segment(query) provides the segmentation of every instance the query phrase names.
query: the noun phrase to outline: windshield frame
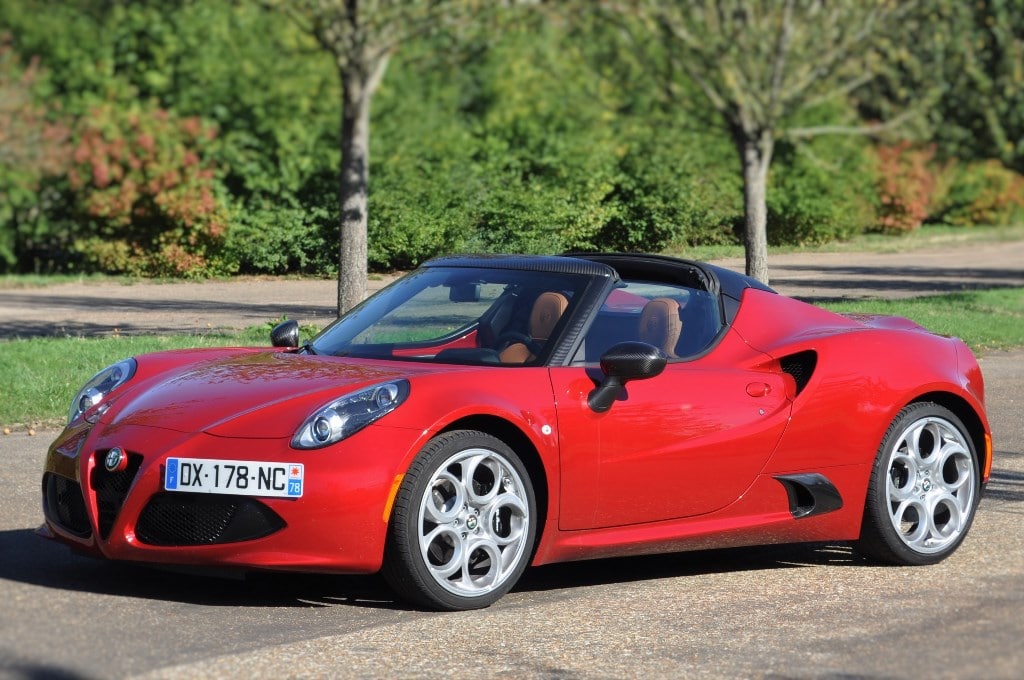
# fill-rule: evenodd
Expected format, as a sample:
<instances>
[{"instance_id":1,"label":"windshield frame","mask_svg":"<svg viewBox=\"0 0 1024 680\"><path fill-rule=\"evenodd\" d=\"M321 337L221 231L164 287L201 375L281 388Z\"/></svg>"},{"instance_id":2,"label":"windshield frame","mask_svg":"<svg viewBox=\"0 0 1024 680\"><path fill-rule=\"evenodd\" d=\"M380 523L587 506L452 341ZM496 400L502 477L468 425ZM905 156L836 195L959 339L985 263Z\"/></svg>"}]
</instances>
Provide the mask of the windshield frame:
<instances>
[{"instance_id":1,"label":"windshield frame","mask_svg":"<svg viewBox=\"0 0 1024 680\"><path fill-rule=\"evenodd\" d=\"M444 258L426 264L381 290L331 324L309 342L310 351L320 355L467 365L488 364L515 366L534 366L546 364L559 347L568 328L579 326L570 322L583 302L593 297L595 285L603 290L607 277L593 277L593 270L612 275L610 268L586 261L585 266L565 266L565 260L574 265L581 261L564 258L473 258L469 262L454 258ZM539 293L560 291L568 298L568 305L546 340L533 349L529 360L504 364L498 360L498 342L512 328L528 328L529 310ZM439 323L440 318L451 323L445 332L422 338L414 337L424 324ZM461 315L450 313L464 305L474 313ZM481 297L481 287L489 289L491 296ZM410 338L402 339L400 330L405 327ZM497 310L509 317L495 320ZM503 290L495 296L495 285L503 286ZM521 267L524 260L535 266ZM435 314L431 317L429 305L433 305ZM509 309L495 310L501 304ZM385 341L372 341L375 335Z\"/></svg>"}]
</instances>

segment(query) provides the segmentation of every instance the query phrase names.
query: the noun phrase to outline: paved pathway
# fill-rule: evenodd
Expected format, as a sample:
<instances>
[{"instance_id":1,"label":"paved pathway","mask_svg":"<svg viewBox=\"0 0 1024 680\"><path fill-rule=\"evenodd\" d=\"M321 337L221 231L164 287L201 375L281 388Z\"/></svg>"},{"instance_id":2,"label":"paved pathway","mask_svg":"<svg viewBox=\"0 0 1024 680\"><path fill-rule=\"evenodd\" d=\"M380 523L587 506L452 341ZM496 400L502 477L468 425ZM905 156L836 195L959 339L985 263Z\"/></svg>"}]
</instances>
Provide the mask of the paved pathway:
<instances>
[{"instance_id":1,"label":"paved pathway","mask_svg":"<svg viewBox=\"0 0 1024 680\"><path fill-rule=\"evenodd\" d=\"M117 283L71 283L35 288L0 289L0 338L64 335L91 335L158 333L201 333L255 326L285 316L322 327L333 320L337 286L334 280L301 280L270 278L246 278L232 281L121 284ZM1024 241L974 244L902 253L796 253L771 256L772 285L782 293L814 301L871 297L905 297L983 288L1024 286ZM741 259L726 259L715 262L741 272L744 265ZM370 290L379 289L394 277L371 279Z\"/></svg>"}]
</instances>

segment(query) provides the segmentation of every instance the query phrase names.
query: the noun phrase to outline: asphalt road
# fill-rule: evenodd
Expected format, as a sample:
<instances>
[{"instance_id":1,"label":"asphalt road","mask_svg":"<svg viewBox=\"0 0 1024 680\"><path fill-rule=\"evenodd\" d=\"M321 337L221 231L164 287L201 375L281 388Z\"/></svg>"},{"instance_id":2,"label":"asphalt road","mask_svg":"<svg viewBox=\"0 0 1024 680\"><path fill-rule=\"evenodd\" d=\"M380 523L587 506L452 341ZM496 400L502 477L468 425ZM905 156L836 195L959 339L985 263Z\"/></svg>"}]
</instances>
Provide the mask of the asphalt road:
<instances>
[{"instance_id":1,"label":"asphalt road","mask_svg":"<svg viewBox=\"0 0 1024 680\"><path fill-rule=\"evenodd\" d=\"M376 577L265 575L243 581L167 572L82 558L33 534L41 519L38 488L44 451L54 433L0 435L0 678L124 678L437 677L441 676L570 678L671 677L753 677L1018 678L1024 676L1024 529L1024 350L982 357L997 451L993 476L968 539L950 559L933 567L899 568L871 565L842 545L782 546L564 564L530 570L514 591L486 611L450 614L425 613L403 609Z\"/></svg>"}]
</instances>

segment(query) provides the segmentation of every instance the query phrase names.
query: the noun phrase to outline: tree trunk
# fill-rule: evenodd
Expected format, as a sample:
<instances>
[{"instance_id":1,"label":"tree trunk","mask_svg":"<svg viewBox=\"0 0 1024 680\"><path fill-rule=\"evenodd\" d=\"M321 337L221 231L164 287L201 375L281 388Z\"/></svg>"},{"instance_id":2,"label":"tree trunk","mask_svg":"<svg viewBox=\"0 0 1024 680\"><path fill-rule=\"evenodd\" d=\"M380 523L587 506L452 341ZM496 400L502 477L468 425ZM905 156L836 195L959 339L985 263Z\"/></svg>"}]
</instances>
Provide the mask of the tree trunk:
<instances>
[{"instance_id":1,"label":"tree trunk","mask_svg":"<svg viewBox=\"0 0 1024 680\"><path fill-rule=\"evenodd\" d=\"M342 73L342 97L341 150L339 200L341 211L340 218L337 314L341 315L363 300L366 294L368 241L367 220L369 157L369 124L370 94L358 73Z\"/></svg>"},{"instance_id":2,"label":"tree trunk","mask_svg":"<svg viewBox=\"0 0 1024 680\"><path fill-rule=\"evenodd\" d=\"M366 297L368 244L368 184L369 172L370 104L387 68L389 56L386 52L370 59L365 51L352 61L350 55L338 64L342 85L341 162L339 198L341 208L340 223L338 288L337 312L339 316L361 302Z\"/></svg>"},{"instance_id":3,"label":"tree trunk","mask_svg":"<svg viewBox=\"0 0 1024 680\"><path fill-rule=\"evenodd\" d=\"M773 151L774 141L770 133L762 131L752 132L743 131L736 136L743 167L745 222L744 242L746 259L746 274L766 284L769 282L767 243L767 219L766 192L767 176Z\"/></svg>"}]
</instances>

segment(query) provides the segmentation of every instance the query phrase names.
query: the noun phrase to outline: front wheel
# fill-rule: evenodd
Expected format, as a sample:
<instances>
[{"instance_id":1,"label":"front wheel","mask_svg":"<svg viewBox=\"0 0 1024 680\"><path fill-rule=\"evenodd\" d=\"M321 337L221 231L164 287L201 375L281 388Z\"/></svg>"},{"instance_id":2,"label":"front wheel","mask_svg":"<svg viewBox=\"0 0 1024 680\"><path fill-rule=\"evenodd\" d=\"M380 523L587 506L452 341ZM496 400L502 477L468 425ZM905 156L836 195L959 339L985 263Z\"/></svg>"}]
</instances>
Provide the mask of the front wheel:
<instances>
[{"instance_id":1,"label":"front wheel","mask_svg":"<svg viewBox=\"0 0 1024 680\"><path fill-rule=\"evenodd\" d=\"M412 602L436 610L465 610L489 606L511 589L528 565L536 532L536 500L529 476L517 454L501 440L482 432L467 430L445 433L430 440L407 471L394 503L382 574L397 593Z\"/></svg>"},{"instance_id":2,"label":"front wheel","mask_svg":"<svg viewBox=\"0 0 1024 680\"><path fill-rule=\"evenodd\" d=\"M857 545L859 551L880 561L904 565L920 565L937 563L953 553L964 538L973 520L980 493L980 475L977 455L970 437L961 421L947 409L929 401L906 406L892 422L880 446L870 480L861 535Z\"/></svg>"}]
</instances>

